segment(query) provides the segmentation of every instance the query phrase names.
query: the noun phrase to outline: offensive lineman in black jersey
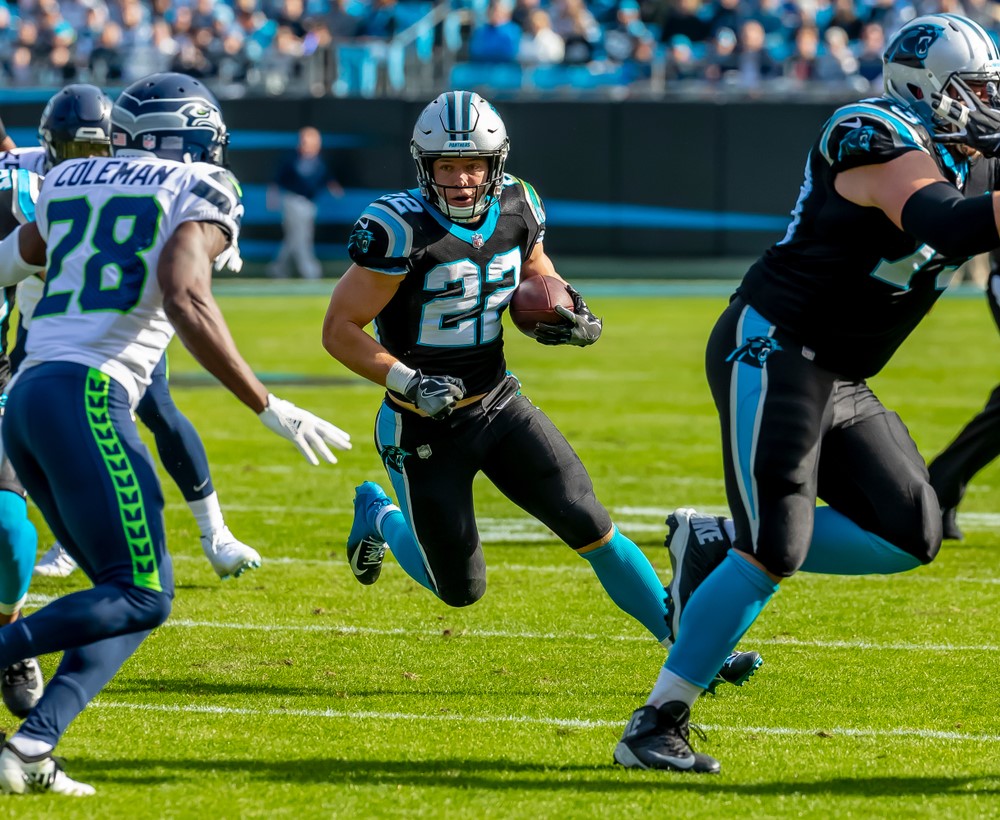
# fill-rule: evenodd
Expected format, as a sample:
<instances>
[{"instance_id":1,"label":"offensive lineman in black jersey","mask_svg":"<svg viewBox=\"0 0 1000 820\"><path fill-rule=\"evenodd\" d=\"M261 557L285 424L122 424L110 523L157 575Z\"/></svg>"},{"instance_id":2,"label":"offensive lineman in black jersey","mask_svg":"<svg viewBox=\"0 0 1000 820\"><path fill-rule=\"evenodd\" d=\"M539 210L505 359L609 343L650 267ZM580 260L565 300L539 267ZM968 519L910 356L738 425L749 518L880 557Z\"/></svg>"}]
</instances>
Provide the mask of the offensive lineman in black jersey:
<instances>
[{"instance_id":1,"label":"offensive lineman in black jersey","mask_svg":"<svg viewBox=\"0 0 1000 820\"><path fill-rule=\"evenodd\" d=\"M365 209L350 237L349 252L354 263L334 289L323 330L323 345L338 361L388 390L376 420L375 441L402 510L372 481L357 487L354 524L348 539L348 560L359 582L371 585L379 576L387 543L404 571L450 606L473 605L485 593L485 565L473 508L472 483L481 470L507 497L546 525L590 563L610 597L662 642L668 640L662 584L642 552L612 524L580 459L551 421L520 392L520 382L506 371L500 318L520 280L535 276L559 277L543 248L545 217L541 202L530 184L503 173L509 143L503 121L492 106L477 94L451 90L429 103L417 120L411 145L420 188L384 196ZM563 325L538 325L535 336L545 344L590 345L598 340L603 326L576 291L566 284L576 306ZM731 683L742 684L762 662L757 652L733 652L714 671ZM374 320L376 339L363 331Z\"/></svg>"},{"instance_id":2,"label":"offensive lineman in black jersey","mask_svg":"<svg viewBox=\"0 0 1000 820\"><path fill-rule=\"evenodd\" d=\"M884 56L885 96L840 107L826 123L809 153L802 187L787 233L752 266L710 336L706 353L706 372L721 421L726 488L733 521L719 520L726 537L699 544L696 512L679 509L668 542L677 583L667 590L673 623L684 621L657 685L667 703L657 711L644 706L634 713L615 751L615 760L625 766L714 773L721 769L716 759L693 752L687 740L690 708L711 679L715 668L752 624L784 578L800 570L847 575L899 573L932 561L942 538L941 512L924 463L901 419L883 406L864 381L878 372L931 307L951 278L951 270L972 256L998 247L999 196L994 170L1000 147L1000 51L982 27L957 15L939 14L915 18L892 37ZM830 505L817 508L817 496Z\"/></svg>"}]
</instances>

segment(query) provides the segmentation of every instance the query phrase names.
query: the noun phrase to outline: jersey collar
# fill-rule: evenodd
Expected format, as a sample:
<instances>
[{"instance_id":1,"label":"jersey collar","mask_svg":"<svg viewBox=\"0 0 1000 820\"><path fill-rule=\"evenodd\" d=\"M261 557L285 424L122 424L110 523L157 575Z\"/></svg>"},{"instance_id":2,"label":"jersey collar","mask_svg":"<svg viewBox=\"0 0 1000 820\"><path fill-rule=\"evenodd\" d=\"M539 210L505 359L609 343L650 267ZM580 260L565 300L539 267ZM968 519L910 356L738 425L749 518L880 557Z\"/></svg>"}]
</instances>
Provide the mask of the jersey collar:
<instances>
[{"instance_id":1,"label":"jersey collar","mask_svg":"<svg viewBox=\"0 0 1000 820\"><path fill-rule=\"evenodd\" d=\"M410 189L409 193L422 204L426 211L444 228L454 236L475 247L473 239L476 235L480 238L480 242L485 242L490 239L497 226L500 213L500 202L498 197L487 210L485 218L477 228L468 228L460 224L447 219L441 211L429 204L418 189Z\"/></svg>"}]
</instances>

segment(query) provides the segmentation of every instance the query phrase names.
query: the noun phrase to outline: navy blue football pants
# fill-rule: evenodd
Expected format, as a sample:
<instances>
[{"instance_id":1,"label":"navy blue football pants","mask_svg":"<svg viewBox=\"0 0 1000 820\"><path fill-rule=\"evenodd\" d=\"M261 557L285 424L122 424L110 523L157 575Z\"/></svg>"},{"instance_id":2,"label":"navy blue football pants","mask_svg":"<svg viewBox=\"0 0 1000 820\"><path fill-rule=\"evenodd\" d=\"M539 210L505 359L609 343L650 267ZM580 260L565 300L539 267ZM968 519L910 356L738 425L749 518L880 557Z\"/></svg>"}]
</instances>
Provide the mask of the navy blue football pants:
<instances>
[{"instance_id":1,"label":"navy blue football pants","mask_svg":"<svg viewBox=\"0 0 1000 820\"><path fill-rule=\"evenodd\" d=\"M99 371L74 363L52 362L34 367L20 375L8 398L2 429L4 448L24 486L55 535L94 584L93 588L66 595L27 617L0 629L0 668L35 655L64 651L63 658L43 697L19 730L19 734L55 744L73 719L106 684L154 627L163 623L169 615L174 588L173 569L165 544L162 492L148 450L140 440L124 387Z\"/></svg>"}]
</instances>

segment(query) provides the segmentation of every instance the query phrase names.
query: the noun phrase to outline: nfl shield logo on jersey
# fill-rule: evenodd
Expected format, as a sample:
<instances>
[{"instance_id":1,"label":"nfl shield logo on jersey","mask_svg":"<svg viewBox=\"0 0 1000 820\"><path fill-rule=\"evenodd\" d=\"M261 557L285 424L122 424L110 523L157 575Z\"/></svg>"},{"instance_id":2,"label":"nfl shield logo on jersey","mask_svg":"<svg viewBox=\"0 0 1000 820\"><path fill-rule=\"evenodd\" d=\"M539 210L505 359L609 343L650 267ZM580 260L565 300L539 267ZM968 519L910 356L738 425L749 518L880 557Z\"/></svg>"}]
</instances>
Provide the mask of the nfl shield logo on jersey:
<instances>
[{"instance_id":1,"label":"nfl shield logo on jersey","mask_svg":"<svg viewBox=\"0 0 1000 820\"><path fill-rule=\"evenodd\" d=\"M479 233L474 233L472 236L471 241L474 248L478 250L482 248L484 244L484 240L483 236Z\"/></svg>"},{"instance_id":2,"label":"nfl shield logo on jersey","mask_svg":"<svg viewBox=\"0 0 1000 820\"><path fill-rule=\"evenodd\" d=\"M155 149L157 140L155 135L149 134L145 134L142 138L142 146L144 150L151 150Z\"/></svg>"}]
</instances>

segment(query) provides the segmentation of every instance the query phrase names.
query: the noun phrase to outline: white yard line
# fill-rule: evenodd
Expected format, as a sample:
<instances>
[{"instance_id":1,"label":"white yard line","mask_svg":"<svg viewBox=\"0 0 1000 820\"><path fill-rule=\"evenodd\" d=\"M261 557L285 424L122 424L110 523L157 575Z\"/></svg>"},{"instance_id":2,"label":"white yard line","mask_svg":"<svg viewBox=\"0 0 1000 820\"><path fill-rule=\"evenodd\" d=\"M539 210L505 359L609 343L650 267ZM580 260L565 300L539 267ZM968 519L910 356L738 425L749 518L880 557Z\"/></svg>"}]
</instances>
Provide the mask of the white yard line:
<instances>
[{"instance_id":1,"label":"white yard line","mask_svg":"<svg viewBox=\"0 0 1000 820\"><path fill-rule=\"evenodd\" d=\"M100 709L116 709L147 712L228 715L273 716L337 719L355 721L362 720L428 722L454 722L484 724L504 723L526 725L539 725L586 729L618 728L624 725L624 721L568 719L509 715L415 714L392 712L299 709L263 709L216 706L139 704L96 700L89 707ZM825 735L853 737L880 738L890 737L986 743L1000 743L1000 734L972 734L921 729L894 729L884 730L849 728L816 728L804 729L785 727L748 727L704 725L703 728L710 731L789 736L817 736L821 731Z\"/></svg>"},{"instance_id":2,"label":"white yard line","mask_svg":"<svg viewBox=\"0 0 1000 820\"><path fill-rule=\"evenodd\" d=\"M432 636L443 637L443 629L384 628L337 624L261 624L169 619L163 627L251 631L327 633L333 635ZM827 649L842 649L884 651L951 652L998 652L1000 646L991 644L977 644L967 645L897 642L802 640L780 637L767 639L752 638L753 645L797 646ZM627 642L640 641L652 644L654 639L647 635L616 635L564 632L545 632L469 629L453 627L449 638L493 638L517 640L606 641Z\"/></svg>"}]
</instances>

